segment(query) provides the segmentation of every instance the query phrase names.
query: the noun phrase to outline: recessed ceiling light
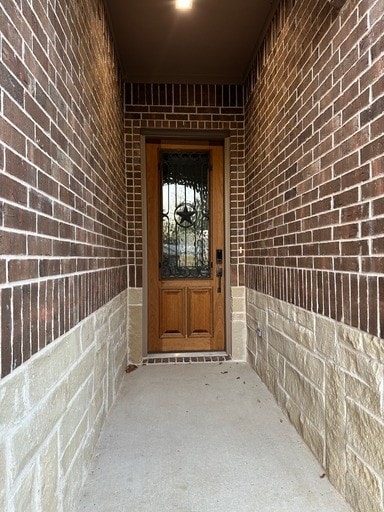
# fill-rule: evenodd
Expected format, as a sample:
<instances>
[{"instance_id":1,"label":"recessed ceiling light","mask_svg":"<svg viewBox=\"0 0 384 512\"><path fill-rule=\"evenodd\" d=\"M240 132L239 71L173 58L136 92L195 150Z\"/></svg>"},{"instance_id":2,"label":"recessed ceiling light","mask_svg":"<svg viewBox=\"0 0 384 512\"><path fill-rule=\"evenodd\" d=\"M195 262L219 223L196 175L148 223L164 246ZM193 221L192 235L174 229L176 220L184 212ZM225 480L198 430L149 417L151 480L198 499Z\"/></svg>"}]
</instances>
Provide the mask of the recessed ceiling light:
<instances>
[{"instance_id":1,"label":"recessed ceiling light","mask_svg":"<svg viewBox=\"0 0 384 512\"><path fill-rule=\"evenodd\" d=\"M176 0L176 8L182 10L187 10L192 8L192 0Z\"/></svg>"}]
</instances>

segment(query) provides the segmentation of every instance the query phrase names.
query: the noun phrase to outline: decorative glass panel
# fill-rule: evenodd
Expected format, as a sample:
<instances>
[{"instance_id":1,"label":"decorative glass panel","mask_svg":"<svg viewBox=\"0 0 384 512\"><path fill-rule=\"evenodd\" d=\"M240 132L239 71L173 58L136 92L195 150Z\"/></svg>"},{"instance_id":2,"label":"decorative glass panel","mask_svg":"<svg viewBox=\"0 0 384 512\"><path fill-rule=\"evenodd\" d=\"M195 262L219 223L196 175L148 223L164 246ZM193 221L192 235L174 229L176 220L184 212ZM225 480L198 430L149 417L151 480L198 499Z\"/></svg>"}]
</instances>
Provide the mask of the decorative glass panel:
<instances>
[{"instance_id":1,"label":"decorative glass panel","mask_svg":"<svg viewBox=\"0 0 384 512\"><path fill-rule=\"evenodd\" d=\"M209 224L209 183L210 155L208 151L177 151L163 150L160 154L162 227L161 275L163 279L172 278L210 278Z\"/></svg>"}]
</instances>

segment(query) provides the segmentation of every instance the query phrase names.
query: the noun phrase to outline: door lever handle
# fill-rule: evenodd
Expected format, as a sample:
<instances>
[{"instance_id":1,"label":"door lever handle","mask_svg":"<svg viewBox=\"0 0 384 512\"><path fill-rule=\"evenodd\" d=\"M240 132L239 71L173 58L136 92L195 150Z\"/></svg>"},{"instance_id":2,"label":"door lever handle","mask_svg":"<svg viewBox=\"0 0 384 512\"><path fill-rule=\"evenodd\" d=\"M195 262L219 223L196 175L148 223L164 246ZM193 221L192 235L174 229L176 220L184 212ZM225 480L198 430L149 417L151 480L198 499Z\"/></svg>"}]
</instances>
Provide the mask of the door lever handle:
<instances>
[{"instance_id":1,"label":"door lever handle","mask_svg":"<svg viewBox=\"0 0 384 512\"><path fill-rule=\"evenodd\" d=\"M221 293L221 280L223 273L223 269L221 268L217 268L216 271L216 277L218 277L218 283L217 292L220 293Z\"/></svg>"}]
</instances>

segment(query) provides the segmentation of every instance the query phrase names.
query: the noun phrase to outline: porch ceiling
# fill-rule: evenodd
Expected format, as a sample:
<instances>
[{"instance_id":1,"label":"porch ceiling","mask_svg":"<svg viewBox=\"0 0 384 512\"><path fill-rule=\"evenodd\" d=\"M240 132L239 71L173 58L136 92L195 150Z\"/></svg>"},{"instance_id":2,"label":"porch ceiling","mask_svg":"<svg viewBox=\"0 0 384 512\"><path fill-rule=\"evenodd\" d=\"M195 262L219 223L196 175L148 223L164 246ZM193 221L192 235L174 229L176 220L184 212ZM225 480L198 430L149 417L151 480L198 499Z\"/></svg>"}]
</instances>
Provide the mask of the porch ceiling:
<instances>
[{"instance_id":1,"label":"porch ceiling","mask_svg":"<svg viewBox=\"0 0 384 512\"><path fill-rule=\"evenodd\" d=\"M176 83L242 83L249 64L260 42L264 30L278 3L278 0L194 0L193 10L181 13L174 8L174 0L110 0L104 0L108 10L123 70L124 78L127 82Z\"/></svg>"}]
</instances>

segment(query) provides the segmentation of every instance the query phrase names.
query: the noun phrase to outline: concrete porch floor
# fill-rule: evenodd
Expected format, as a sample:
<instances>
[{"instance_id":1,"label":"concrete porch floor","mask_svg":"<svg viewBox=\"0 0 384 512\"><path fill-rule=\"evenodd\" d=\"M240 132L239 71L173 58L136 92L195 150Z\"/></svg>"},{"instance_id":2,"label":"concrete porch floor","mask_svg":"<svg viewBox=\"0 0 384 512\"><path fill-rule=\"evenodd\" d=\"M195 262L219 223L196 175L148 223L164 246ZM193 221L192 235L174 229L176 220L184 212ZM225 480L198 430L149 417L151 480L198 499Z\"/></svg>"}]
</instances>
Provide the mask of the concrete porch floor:
<instances>
[{"instance_id":1,"label":"concrete porch floor","mask_svg":"<svg viewBox=\"0 0 384 512\"><path fill-rule=\"evenodd\" d=\"M347 512L351 510L323 475L323 470L275 403L273 398L254 372L247 364L230 362L221 364L216 363L144 366L125 376L117 401L107 419L97 446L90 473L80 496L77 512L174 512Z\"/></svg>"}]
</instances>

